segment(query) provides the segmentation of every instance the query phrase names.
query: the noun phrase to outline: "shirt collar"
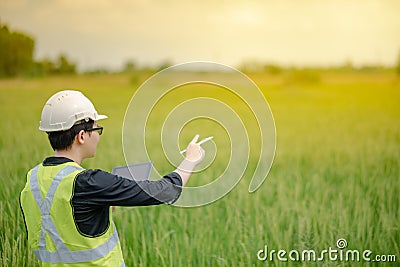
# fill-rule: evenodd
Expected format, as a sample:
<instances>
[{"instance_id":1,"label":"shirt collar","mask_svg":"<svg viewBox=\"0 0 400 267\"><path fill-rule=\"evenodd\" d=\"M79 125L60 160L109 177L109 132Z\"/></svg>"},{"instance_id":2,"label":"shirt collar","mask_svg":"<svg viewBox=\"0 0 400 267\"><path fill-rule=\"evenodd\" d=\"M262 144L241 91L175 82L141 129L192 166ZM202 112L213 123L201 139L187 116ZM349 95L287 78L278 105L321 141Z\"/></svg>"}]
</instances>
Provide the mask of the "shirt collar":
<instances>
[{"instance_id":1,"label":"shirt collar","mask_svg":"<svg viewBox=\"0 0 400 267\"><path fill-rule=\"evenodd\" d=\"M54 157L49 157L44 160L43 162L43 166L53 166L63 164L68 162L72 162L74 161L70 159L65 157L56 157L52 156Z\"/></svg>"}]
</instances>

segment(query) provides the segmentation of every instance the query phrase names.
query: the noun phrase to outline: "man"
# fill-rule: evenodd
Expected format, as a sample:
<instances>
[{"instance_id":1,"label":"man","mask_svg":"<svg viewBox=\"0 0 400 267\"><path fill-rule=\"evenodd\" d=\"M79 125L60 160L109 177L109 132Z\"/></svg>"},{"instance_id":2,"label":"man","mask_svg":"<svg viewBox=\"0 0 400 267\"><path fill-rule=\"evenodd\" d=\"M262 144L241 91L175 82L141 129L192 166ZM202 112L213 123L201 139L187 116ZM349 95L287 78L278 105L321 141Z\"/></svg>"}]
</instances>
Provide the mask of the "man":
<instances>
[{"instance_id":1,"label":"man","mask_svg":"<svg viewBox=\"0 0 400 267\"><path fill-rule=\"evenodd\" d=\"M103 128L97 124L99 120L107 118L107 116L98 114L90 100L78 91L67 90L56 93L48 100L43 109L39 129L46 132L51 145L55 152L54 156L48 158L28 172L26 185L21 193L20 200L28 235L28 242L37 258L42 262L42 266L125 266L118 235L112 219L112 213L111 206L136 206L155 205L163 203L171 204L179 198L182 186L186 184L194 167L203 160L205 152L197 143L198 135L188 145L185 159L176 170L157 181L134 181L100 170L83 169L80 165L83 160L94 156Z\"/></svg>"}]
</instances>

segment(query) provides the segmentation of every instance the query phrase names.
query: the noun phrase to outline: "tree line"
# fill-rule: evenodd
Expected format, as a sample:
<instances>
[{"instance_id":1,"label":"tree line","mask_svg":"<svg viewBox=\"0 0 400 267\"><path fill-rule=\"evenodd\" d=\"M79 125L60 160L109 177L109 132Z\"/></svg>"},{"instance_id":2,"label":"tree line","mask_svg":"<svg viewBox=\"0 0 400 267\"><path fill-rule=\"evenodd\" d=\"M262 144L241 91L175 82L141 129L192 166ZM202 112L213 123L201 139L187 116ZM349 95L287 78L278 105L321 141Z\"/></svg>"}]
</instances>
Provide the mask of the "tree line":
<instances>
[{"instance_id":1,"label":"tree line","mask_svg":"<svg viewBox=\"0 0 400 267\"><path fill-rule=\"evenodd\" d=\"M11 31L7 25L0 23L0 78L6 77L27 76L42 76L60 74L74 74L77 72L76 63L70 61L65 54L61 54L54 60L46 58L41 60L34 60L34 52L35 42L34 38L25 33L18 31ZM266 64L262 62L252 61L242 62L242 65L238 68L246 73L261 72L265 72L273 74L279 74L287 68L278 65ZM173 64L167 61L156 67L143 67L139 68L134 61L127 61L121 72L150 71L159 71ZM340 70L355 70L351 62L347 62L346 64L337 68ZM378 70L384 67L376 66L363 66L360 70ZM400 50L395 68L398 75L400 75ZM86 73L108 73L107 69L89 71Z\"/></svg>"},{"instance_id":2,"label":"tree line","mask_svg":"<svg viewBox=\"0 0 400 267\"><path fill-rule=\"evenodd\" d=\"M8 26L0 22L0 77L33 76L40 76L56 74L71 74L76 73L76 63L70 62L66 55L60 54L56 60L45 59L37 61L34 60L34 52L35 42L34 38L23 32L15 31L10 30Z\"/></svg>"}]
</instances>

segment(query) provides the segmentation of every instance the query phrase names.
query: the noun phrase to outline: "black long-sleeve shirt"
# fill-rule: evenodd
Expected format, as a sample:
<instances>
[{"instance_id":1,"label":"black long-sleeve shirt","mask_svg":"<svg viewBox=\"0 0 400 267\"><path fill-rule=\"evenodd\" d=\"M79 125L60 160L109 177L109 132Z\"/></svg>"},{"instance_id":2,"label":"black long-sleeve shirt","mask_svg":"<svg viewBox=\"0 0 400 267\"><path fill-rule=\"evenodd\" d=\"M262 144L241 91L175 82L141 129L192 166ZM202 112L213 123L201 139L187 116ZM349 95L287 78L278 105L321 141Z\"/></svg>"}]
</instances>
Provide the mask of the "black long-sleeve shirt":
<instances>
[{"instance_id":1,"label":"black long-sleeve shirt","mask_svg":"<svg viewBox=\"0 0 400 267\"><path fill-rule=\"evenodd\" d=\"M73 195L71 202L75 222L79 231L84 235L94 237L102 234L109 228L109 206L139 206L156 205L164 203L170 204L176 201L180 196L182 183L181 177L175 172L166 175L161 179L157 181L136 181L128 179L97 169L88 169L78 174L75 179ZM49 157L44 160L43 166L52 166L62 164L71 161L70 159L61 157Z\"/></svg>"}]
</instances>

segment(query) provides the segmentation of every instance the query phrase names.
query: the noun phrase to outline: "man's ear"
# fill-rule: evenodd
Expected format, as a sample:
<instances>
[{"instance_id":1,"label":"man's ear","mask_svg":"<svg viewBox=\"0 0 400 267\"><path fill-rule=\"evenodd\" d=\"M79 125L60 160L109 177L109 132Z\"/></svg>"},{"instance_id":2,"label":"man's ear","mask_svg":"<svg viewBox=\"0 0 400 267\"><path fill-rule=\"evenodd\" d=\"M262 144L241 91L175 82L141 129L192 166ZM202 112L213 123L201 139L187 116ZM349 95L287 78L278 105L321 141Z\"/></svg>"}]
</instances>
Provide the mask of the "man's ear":
<instances>
[{"instance_id":1,"label":"man's ear","mask_svg":"<svg viewBox=\"0 0 400 267\"><path fill-rule=\"evenodd\" d=\"M85 131L83 130L81 130L76 136L76 138L75 136L77 142L80 144L84 144L85 140L85 134L84 136Z\"/></svg>"}]
</instances>

